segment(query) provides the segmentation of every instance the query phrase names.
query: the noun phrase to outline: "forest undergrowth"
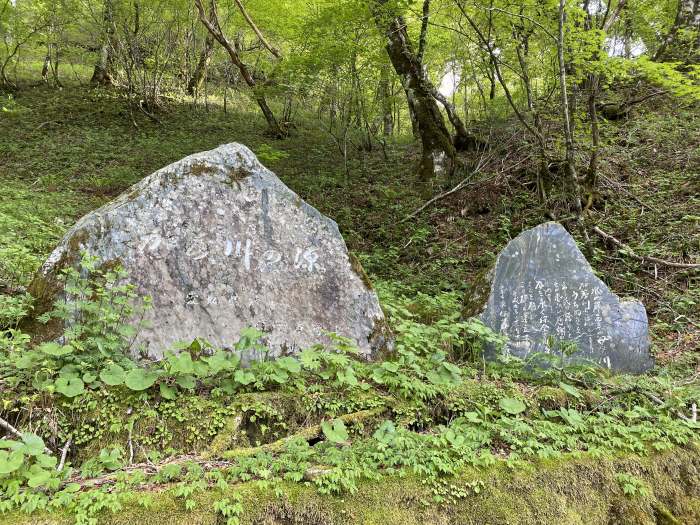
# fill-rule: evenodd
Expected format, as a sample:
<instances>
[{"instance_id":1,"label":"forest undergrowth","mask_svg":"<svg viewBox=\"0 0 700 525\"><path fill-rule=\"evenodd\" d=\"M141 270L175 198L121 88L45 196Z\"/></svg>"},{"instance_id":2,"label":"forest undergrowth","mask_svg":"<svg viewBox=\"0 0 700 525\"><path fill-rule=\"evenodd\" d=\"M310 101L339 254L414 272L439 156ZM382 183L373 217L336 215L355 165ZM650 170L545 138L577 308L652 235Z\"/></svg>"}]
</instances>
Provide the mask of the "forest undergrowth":
<instances>
[{"instance_id":1,"label":"forest undergrowth","mask_svg":"<svg viewBox=\"0 0 700 525\"><path fill-rule=\"evenodd\" d=\"M126 111L116 92L73 86L60 90L28 85L2 99L0 161L0 323L5 334L0 343L0 418L18 432L0 445L0 510L21 522L18 512L38 517L48 510L76 523L92 523L133 506L149 509L165 496L184 515L208 508L213 523L263 522L245 490L264 491L282 500L301 487L341 502L373 483L405 478L419 508L454 506L495 489L490 480L464 473L502 469L506 476L542 462L591 459L608 465L613 495L637 509L646 520L700 515L688 500L667 498L649 480L653 469L616 462L620 455L647 458L679 447L697 457L697 423L692 421L691 407L700 397L700 342L697 273L645 263L596 236L587 247L563 197L558 199L558 173L553 166L549 202L537 201L528 142L512 122L482 123L481 134L493 148L464 157L465 171L433 192L439 196L469 176L464 188L429 204L413 178L416 147L398 141L351 154L346 171L335 144L301 117L290 137L279 142L264 134L263 121L243 107L170 103L156 121ZM374 364L361 361L349 341L334 336L334 346L309 348L298 356L241 367L238 354L260 349L262 334L251 329L242 334L233 356L192 338L161 362L146 364L134 359L129 343L138 327L124 323L143 304L116 269L103 273L86 257L90 280L68 273L69 291L80 306L80 319L59 343L34 344L20 322L33 306L23 288L64 232L82 215L103 204L151 172L186 155L232 141L244 143L295 192L334 220L373 280L397 338L395 355ZM464 299L476 277L493 263L499 250L521 231L552 218L563 221L581 244L596 272L617 294L642 299L649 314L657 367L647 377L615 376L589 366L568 367L554 361L546 371L506 356L494 364L482 361L484 344L499 344L499 338L478 322L462 317ZM624 124L604 120L600 191L590 198L589 220L642 255L692 262L699 253L700 127L695 106L679 107L672 98L657 97L637 109ZM61 320L73 315L60 302L49 316ZM318 523L344 522L334 510ZM686 492L698 494L697 482L687 481Z\"/></svg>"}]
</instances>

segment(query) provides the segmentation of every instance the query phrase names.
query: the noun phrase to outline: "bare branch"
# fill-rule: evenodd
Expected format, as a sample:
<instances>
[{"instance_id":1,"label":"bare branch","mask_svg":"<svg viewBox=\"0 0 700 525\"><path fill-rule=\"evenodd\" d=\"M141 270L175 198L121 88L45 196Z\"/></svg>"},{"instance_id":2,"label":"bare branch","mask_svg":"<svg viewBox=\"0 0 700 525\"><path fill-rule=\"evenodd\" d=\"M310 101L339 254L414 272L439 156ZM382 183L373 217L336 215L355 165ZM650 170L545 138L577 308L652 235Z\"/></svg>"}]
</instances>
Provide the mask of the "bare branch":
<instances>
[{"instance_id":1,"label":"bare branch","mask_svg":"<svg viewBox=\"0 0 700 525\"><path fill-rule=\"evenodd\" d=\"M7 430L8 432L16 437L21 438L22 436L20 432L6 420L0 417L0 427L1 427Z\"/></svg>"},{"instance_id":2,"label":"bare branch","mask_svg":"<svg viewBox=\"0 0 700 525\"><path fill-rule=\"evenodd\" d=\"M247 12L240 0L234 0L246 21L251 28L255 33L264 47L274 56L281 60L282 56L278 49L270 45L252 19Z\"/></svg>"},{"instance_id":3,"label":"bare branch","mask_svg":"<svg viewBox=\"0 0 700 525\"><path fill-rule=\"evenodd\" d=\"M647 263L660 265L677 268L700 268L700 264L682 263L660 259L655 257L640 255L636 253L628 246L610 234L607 233L597 226L593 226L593 231L604 239L625 250L624 253L637 260Z\"/></svg>"},{"instance_id":4,"label":"bare branch","mask_svg":"<svg viewBox=\"0 0 700 525\"><path fill-rule=\"evenodd\" d=\"M0 427L4 428L11 434L20 439L22 439L22 433L18 430L6 420L0 417ZM53 451L47 447L45 447L44 452L49 455L53 455Z\"/></svg>"},{"instance_id":5,"label":"bare branch","mask_svg":"<svg viewBox=\"0 0 700 525\"><path fill-rule=\"evenodd\" d=\"M61 457L58 465L56 469L56 470L60 472L63 468L65 464L66 457L72 443L72 439L70 438L69 438L62 449L61 450Z\"/></svg>"},{"instance_id":6,"label":"bare branch","mask_svg":"<svg viewBox=\"0 0 700 525\"><path fill-rule=\"evenodd\" d=\"M601 29L607 33L615 22L619 16L626 4L626 0L619 0L618 4L612 14L606 13L606 17L604 19Z\"/></svg>"},{"instance_id":7,"label":"bare branch","mask_svg":"<svg viewBox=\"0 0 700 525\"><path fill-rule=\"evenodd\" d=\"M479 173L482 168L490 158L485 155L482 155L475 169L465 178L458 184L451 189L432 198L420 207L400 221L402 223L414 217L431 205L440 200L458 191L471 184L477 182L473 180L474 176Z\"/></svg>"}]
</instances>

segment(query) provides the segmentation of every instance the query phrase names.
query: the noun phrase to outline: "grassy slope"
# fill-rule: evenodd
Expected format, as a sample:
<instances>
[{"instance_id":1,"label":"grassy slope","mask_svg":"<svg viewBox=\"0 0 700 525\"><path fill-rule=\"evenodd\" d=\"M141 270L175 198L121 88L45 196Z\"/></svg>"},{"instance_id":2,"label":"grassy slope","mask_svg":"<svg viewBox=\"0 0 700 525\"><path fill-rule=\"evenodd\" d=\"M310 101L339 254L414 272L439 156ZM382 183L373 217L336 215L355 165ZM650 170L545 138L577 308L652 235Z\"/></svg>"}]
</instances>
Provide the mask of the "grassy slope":
<instances>
[{"instance_id":1,"label":"grassy slope","mask_svg":"<svg viewBox=\"0 0 700 525\"><path fill-rule=\"evenodd\" d=\"M277 142L264 135L260 117L241 111L174 105L161 115L162 126L134 114L139 128L135 128L128 112L114 95L77 87L59 91L42 86L18 91L11 112L0 113L0 127L4 132L0 150L0 249L25 247L27 251L0 259L0 285L23 285L62 234L78 217L103 203L145 175L188 154L231 141L242 142L261 154L261 160L306 200L337 221L351 249L356 250L375 279L390 280L427 293L468 288L469 278L489 266L502 246L522 230L545 220L545 211L534 199L527 170L518 169L518 148L506 143L497 153L513 168L441 201L411 221L399 222L424 202L411 177L416 151L396 143L388 148L388 162L380 152L352 158L347 184L335 145L310 125L301 124L289 140ZM700 250L698 208L700 181L698 177L700 124L696 108L677 108L672 100L659 103L625 124L606 123L603 130L607 145L603 163L602 198L594 206L593 217L608 231L632 245L638 252L696 261ZM494 523L531 523L535 522L592 523L592 515L602 523L615 518L616 505L631 505L616 493L616 483L605 463L575 463L562 467L572 479L548 472L538 479L483 474L491 489L482 496L470 497L459 509L425 510L419 503L419 497L401 481L367 488L345 501L321 500L309 489L296 489L300 504L278 512L290 513L291 518L257 519L257 523L313 523L305 512L320 516L318 523L426 522L430 523L485 522L476 518L479 509L487 509ZM616 292L643 298L649 310L657 354L691 370L699 367L698 288L689 275L639 266L634 260L609 250L596 239L593 266ZM640 472L659 491L676 495L661 499L677 516L698 516L698 484L684 481L697 478L697 467L684 452L673 468L662 461L658 468ZM586 471L599 481L565 506L566 488ZM153 515L159 523L179 523L181 510L163 496L162 512ZM639 517L634 523L653 523L652 499L639 502ZM119 523L148 523L134 508ZM557 485L553 496L536 487L550 476ZM379 518L365 509L347 518L348 509L359 508L391 510ZM202 509L201 523L215 523L215 517ZM287 155L270 155L266 145ZM537 515L539 502L546 508Z\"/></svg>"},{"instance_id":2,"label":"grassy slope","mask_svg":"<svg viewBox=\"0 0 700 525\"><path fill-rule=\"evenodd\" d=\"M492 143L498 145L486 180L438 202L410 221L400 222L425 201L416 189L412 173L416 152L410 147L395 144L387 148L388 161L377 151L352 157L347 182L337 148L312 122L301 122L290 139L277 142L264 135L262 119L233 106L226 115L216 106L173 105L160 117L162 126L137 113L132 117L115 95L80 87L60 90L42 86L20 90L15 96L14 111L0 113L3 136L0 146L0 247L24 245L35 258L21 271L8 275L0 263L0 280L25 285L33 269L71 223L151 172L186 155L232 141L242 142L261 154L261 159L301 196L338 222L350 248L362 255L364 265L375 278L395 281L426 292L469 288L469 278L490 265L499 249L520 231L546 220L546 210L535 200L526 163L521 162L524 145L511 139L520 132L513 126L494 128ZM628 123L603 123L601 195L592 209L592 219L640 253L694 262L700 253L700 123L697 107L680 107L674 100L655 100L656 107L642 107ZM698 331L700 291L690 273L646 266L605 246L595 237L592 265L618 294L639 297L646 303L658 352L665 360L700 346ZM557 203L555 183L553 207L558 216L567 214ZM267 148L287 154L280 158L266 153Z\"/></svg>"}]
</instances>

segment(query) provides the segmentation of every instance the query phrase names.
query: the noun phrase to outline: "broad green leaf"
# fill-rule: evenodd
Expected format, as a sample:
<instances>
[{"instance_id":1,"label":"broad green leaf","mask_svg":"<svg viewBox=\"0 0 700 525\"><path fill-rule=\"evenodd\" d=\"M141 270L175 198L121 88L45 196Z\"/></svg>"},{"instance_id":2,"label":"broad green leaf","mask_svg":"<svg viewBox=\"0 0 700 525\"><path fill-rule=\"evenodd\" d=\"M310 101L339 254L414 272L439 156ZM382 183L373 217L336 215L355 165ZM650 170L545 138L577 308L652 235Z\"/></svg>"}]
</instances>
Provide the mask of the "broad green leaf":
<instances>
[{"instance_id":1,"label":"broad green leaf","mask_svg":"<svg viewBox=\"0 0 700 525\"><path fill-rule=\"evenodd\" d=\"M110 386L115 386L122 385L125 381L126 377L126 373L124 369L117 364L112 364L100 372L100 379L106 384Z\"/></svg>"},{"instance_id":2,"label":"broad green leaf","mask_svg":"<svg viewBox=\"0 0 700 525\"><path fill-rule=\"evenodd\" d=\"M584 420L580 412L574 409L569 409L561 408L558 413L569 425L574 426L578 426L583 424Z\"/></svg>"},{"instance_id":3,"label":"broad green leaf","mask_svg":"<svg viewBox=\"0 0 700 525\"><path fill-rule=\"evenodd\" d=\"M255 380L255 376L251 371L245 370L240 369L235 372L234 376L234 380L238 383L244 385L252 384Z\"/></svg>"},{"instance_id":4,"label":"broad green leaf","mask_svg":"<svg viewBox=\"0 0 700 525\"><path fill-rule=\"evenodd\" d=\"M56 357L64 356L70 354L74 351L73 347L69 345L60 345L54 342L47 342L39 345L38 350L48 355Z\"/></svg>"},{"instance_id":5,"label":"broad green leaf","mask_svg":"<svg viewBox=\"0 0 700 525\"><path fill-rule=\"evenodd\" d=\"M36 459L38 465L43 468L51 469L55 469L57 462L56 456L50 456L47 454L43 453L38 455Z\"/></svg>"},{"instance_id":6,"label":"broad green leaf","mask_svg":"<svg viewBox=\"0 0 700 525\"><path fill-rule=\"evenodd\" d=\"M384 361L381 365L382 368L390 372L395 373L399 370L399 364L394 362Z\"/></svg>"},{"instance_id":7,"label":"broad green leaf","mask_svg":"<svg viewBox=\"0 0 700 525\"><path fill-rule=\"evenodd\" d=\"M571 385L561 382L560 382L558 386L568 394L577 399L581 399L581 394L579 390L575 387Z\"/></svg>"},{"instance_id":8,"label":"broad green leaf","mask_svg":"<svg viewBox=\"0 0 700 525\"><path fill-rule=\"evenodd\" d=\"M339 419L336 419L331 422L325 421L322 424L322 431L328 440L334 443L343 444L347 443L349 435L343 421Z\"/></svg>"},{"instance_id":9,"label":"broad green leaf","mask_svg":"<svg viewBox=\"0 0 700 525\"><path fill-rule=\"evenodd\" d=\"M18 442L13 440L4 439L0 439L0 449L13 449L17 448L18 444Z\"/></svg>"},{"instance_id":10,"label":"broad green leaf","mask_svg":"<svg viewBox=\"0 0 700 525\"><path fill-rule=\"evenodd\" d=\"M24 445L24 451L28 454L32 456L37 456L43 452L45 448L45 444L42 438L36 434L30 433L22 433L22 441Z\"/></svg>"},{"instance_id":11,"label":"broad green leaf","mask_svg":"<svg viewBox=\"0 0 700 525\"><path fill-rule=\"evenodd\" d=\"M7 452L0 450L0 475L6 475L11 473L19 469L23 465L24 461L24 454L20 451Z\"/></svg>"},{"instance_id":12,"label":"broad green leaf","mask_svg":"<svg viewBox=\"0 0 700 525\"><path fill-rule=\"evenodd\" d=\"M135 368L126 373L125 383L128 388L135 391L140 391L145 390L152 386L155 382L157 380L158 374L154 373L142 368Z\"/></svg>"},{"instance_id":13,"label":"broad green leaf","mask_svg":"<svg viewBox=\"0 0 700 525\"><path fill-rule=\"evenodd\" d=\"M80 378L72 376L60 376L55 382L56 391L62 394L66 397L72 398L82 394L85 390L83 381Z\"/></svg>"},{"instance_id":14,"label":"broad green leaf","mask_svg":"<svg viewBox=\"0 0 700 525\"><path fill-rule=\"evenodd\" d=\"M209 366L210 373L214 375L224 370L229 370L235 368L241 359L236 355L222 350L217 350L212 356L205 358L205 359Z\"/></svg>"},{"instance_id":15,"label":"broad green leaf","mask_svg":"<svg viewBox=\"0 0 700 525\"><path fill-rule=\"evenodd\" d=\"M36 488L44 485L51 479L52 475L52 471L47 469L36 468L38 469L33 469L33 471L30 475L27 482L28 486L32 488Z\"/></svg>"},{"instance_id":16,"label":"broad green leaf","mask_svg":"<svg viewBox=\"0 0 700 525\"><path fill-rule=\"evenodd\" d=\"M16 368L21 370L33 368L38 360L39 353L34 352L27 352L18 358L15 362Z\"/></svg>"},{"instance_id":17,"label":"broad green leaf","mask_svg":"<svg viewBox=\"0 0 700 525\"><path fill-rule=\"evenodd\" d=\"M196 383L194 376L190 374L186 374L188 375L183 375L176 378L176 383L181 387L185 389L190 390L195 389Z\"/></svg>"},{"instance_id":18,"label":"broad green leaf","mask_svg":"<svg viewBox=\"0 0 700 525\"><path fill-rule=\"evenodd\" d=\"M210 375L211 371L209 364L205 361L200 359L196 359L198 360L193 361L193 371L196 376L202 378L206 377Z\"/></svg>"},{"instance_id":19,"label":"broad green leaf","mask_svg":"<svg viewBox=\"0 0 700 525\"><path fill-rule=\"evenodd\" d=\"M183 352L179 354L172 354L168 355L167 359L169 363L173 374L190 374L194 373L194 369L192 360L191 355L187 352Z\"/></svg>"},{"instance_id":20,"label":"broad green leaf","mask_svg":"<svg viewBox=\"0 0 700 525\"><path fill-rule=\"evenodd\" d=\"M396 431L394 423L390 420L385 420L380 426L373 434L373 438L383 443L389 443L393 438Z\"/></svg>"},{"instance_id":21,"label":"broad green leaf","mask_svg":"<svg viewBox=\"0 0 700 525\"><path fill-rule=\"evenodd\" d=\"M171 386L164 383L160 383L159 387L161 396L165 399L169 400L173 400L177 398L177 392L175 388Z\"/></svg>"},{"instance_id":22,"label":"broad green leaf","mask_svg":"<svg viewBox=\"0 0 700 525\"><path fill-rule=\"evenodd\" d=\"M500 408L507 413L513 415L517 415L525 411L527 407L521 400L514 398L502 398L499 402Z\"/></svg>"},{"instance_id":23,"label":"broad green leaf","mask_svg":"<svg viewBox=\"0 0 700 525\"><path fill-rule=\"evenodd\" d=\"M292 357L287 356L285 357L281 357L276 360L277 365L284 369L292 374L299 373L301 369L301 365L299 361Z\"/></svg>"}]
</instances>

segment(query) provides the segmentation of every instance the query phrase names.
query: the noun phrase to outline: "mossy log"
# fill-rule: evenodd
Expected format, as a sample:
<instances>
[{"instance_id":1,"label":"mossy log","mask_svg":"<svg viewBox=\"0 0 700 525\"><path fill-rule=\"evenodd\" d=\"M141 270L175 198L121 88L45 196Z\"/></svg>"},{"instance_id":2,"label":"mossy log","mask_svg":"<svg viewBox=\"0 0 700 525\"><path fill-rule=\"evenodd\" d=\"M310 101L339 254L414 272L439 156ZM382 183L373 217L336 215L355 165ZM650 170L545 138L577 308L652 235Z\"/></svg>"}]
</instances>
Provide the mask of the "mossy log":
<instances>
[{"instance_id":1,"label":"mossy log","mask_svg":"<svg viewBox=\"0 0 700 525\"><path fill-rule=\"evenodd\" d=\"M238 448L221 453L221 457L225 459L235 459L245 457L255 456L259 453L277 453L283 450L289 442L300 438L309 441L313 440L322 435L322 428L320 423L306 428L294 434L268 444L261 445L256 447L248 447ZM386 411L385 407L364 410L341 416L337 418L347 425L362 423L377 417Z\"/></svg>"}]
</instances>

